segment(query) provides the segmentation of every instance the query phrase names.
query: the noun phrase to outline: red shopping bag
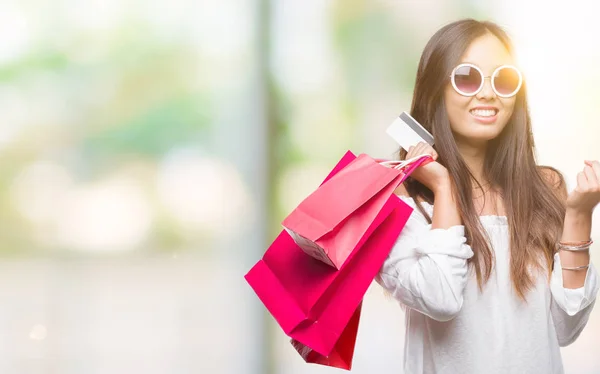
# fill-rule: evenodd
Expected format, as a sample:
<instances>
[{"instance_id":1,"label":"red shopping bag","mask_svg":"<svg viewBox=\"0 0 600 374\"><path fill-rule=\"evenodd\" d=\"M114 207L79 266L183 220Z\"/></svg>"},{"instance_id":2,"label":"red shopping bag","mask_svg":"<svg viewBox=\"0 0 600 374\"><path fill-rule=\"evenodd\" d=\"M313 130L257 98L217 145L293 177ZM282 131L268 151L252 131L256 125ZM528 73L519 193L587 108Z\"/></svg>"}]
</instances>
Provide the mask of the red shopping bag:
<instances>
[{"instance_id":1,"label":"red shopping bag","mask_svg":"<svg viewBox=\"0 0 600 374\"><path fill-rule=\"evenodd\" d=\"M283 226L305 253L339 270L353 251L362 245L369 235L374 221L393 192L405 177L404 170L384 166L366 154L362 154L324 183L298 205L283 222ZM413 169L426 159L422 158L413 165Z\"/></svg>"},{"instance_id":2,"label":"red shopping bag","mask_svg":"<svg viewBox=\"0 0 600 374\"><path fill-rule=\"evenodd\" d=\"M355 311L346 327L337 342L329 356L322 355L303 344L292 338L291 343L296 350L304 360L305 362L351 370L354 351L361 313L362 302Z\"/></svg>"},{"instance_id":3,"label":"red shopping bag","mask_svg":"<svg viewBox=\"0 0 600 374\"><path fill-rule=\"evenodd\" d=\"M327 357L332 357L334 350L373 279L376 275L396 240L406 221L412 212L412 208L391 193L370 226L363 246L353 252L339 271L305 254L286 231L282 231L269 248L263 257L244 277L287 335L321 355ZM329 178L349 164L356 157L348 152L328 177ZM400 180L404 178L424 160L418 162L410 166Z\"/></svg>"}]
</instances>

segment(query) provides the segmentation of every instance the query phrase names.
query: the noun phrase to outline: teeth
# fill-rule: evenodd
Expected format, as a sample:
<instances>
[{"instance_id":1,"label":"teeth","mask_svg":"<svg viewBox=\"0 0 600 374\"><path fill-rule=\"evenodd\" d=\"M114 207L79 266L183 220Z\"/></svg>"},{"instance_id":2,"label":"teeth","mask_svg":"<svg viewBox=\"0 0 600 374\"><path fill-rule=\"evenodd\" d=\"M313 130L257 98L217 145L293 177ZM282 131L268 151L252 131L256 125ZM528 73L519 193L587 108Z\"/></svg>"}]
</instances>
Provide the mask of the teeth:
<instances>
[{"instance_id":1,"label":"teeth","mask_svg":"<svg viewBox=\"0 0 600 374\"><path fill-rule=\"evenodd\" d=\"M490 117L495 115L497 111L493 110L489 110L475 109L470 111L473 115L480 117Z\"/></svg>"}]
</instances>

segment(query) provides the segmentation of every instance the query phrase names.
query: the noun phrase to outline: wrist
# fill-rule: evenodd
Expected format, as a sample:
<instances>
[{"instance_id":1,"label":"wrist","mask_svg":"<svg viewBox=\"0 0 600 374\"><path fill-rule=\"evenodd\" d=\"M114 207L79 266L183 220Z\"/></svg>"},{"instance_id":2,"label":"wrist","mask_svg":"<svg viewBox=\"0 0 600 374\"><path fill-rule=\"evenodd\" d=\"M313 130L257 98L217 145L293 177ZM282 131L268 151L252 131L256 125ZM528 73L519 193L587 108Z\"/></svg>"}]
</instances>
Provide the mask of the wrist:
<instances>
[{"instance_id":1,"label":"wrist","mask_svg":"<svg viewBox=\"0 0 600 374\"><path fill-rule=\"evenodd\" d=\"M572 242L585 241L590 239L592 222L592 211L568 208L566 211L561 241Z\"/></svg>"},{"instance_id":2,"label":"wrist","mask_svg":"<svg viewBox=\"0 0 600 374\"><path fill-rule=\"evenodd\" d=\"M567 207L565 213L565 218L580 220L578 219L584 219L591 218L592 216L593 210L589 209L581 209L577 208Z\"/></svg>"},{"instance_id":3,"label":"wrist","mask_svg":"<svg viewBox=\"0 0 600 374\"><path fill-rule=\"evenodd\" d=\"M444 178L437 182L432 190L432 191L436 196L439 194L451 194L452 192L452 185L449 178Z\"/></svg>"}]
</instances>

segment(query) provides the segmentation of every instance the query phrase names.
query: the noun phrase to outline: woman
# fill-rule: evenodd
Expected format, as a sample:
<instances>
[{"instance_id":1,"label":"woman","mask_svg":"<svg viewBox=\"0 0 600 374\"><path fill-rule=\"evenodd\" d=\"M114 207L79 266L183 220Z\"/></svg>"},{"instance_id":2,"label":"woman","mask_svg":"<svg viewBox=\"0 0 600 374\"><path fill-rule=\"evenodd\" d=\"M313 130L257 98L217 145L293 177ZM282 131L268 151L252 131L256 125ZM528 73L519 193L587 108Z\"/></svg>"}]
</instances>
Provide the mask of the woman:
<instances>
[{"instance_id":1,"label":"woman","mask_svg":"<svg viewBox=\"0 0 600 374\"><path fill-rule=\"evenodd\" d=\"M589 258L592 210L600 200L600 162L585 161L574 191L567 195L564 179L555 169L536 165L525 84L515 64L510 40L504 31L494 23L463 20L445 26L435 34L424 49L418 69L411 113L435 138L435 149L424 142L399 155L404 159L428 153L436 160L420 168L397 191L401 198L415 209L380 272L378 282L406 308L405 374L564 373L559 347L569 345L579 336L591 313L600 284L598 275Z\"/></svg>"}]
</instances>

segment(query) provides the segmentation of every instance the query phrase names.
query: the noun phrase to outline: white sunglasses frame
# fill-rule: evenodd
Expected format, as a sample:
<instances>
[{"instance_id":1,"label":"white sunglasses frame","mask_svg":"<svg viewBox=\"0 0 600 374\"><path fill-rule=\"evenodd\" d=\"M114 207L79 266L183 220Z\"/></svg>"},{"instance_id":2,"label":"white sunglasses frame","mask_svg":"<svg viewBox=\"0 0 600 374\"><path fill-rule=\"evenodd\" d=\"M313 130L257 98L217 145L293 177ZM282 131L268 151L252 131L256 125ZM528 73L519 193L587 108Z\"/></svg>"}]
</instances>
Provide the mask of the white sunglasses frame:
<instances>
[{"instance_id":1,"label":"white sunglasses frame","mask_svg":"<svg viewBox=\"0 0 600 374\"><path fill-rule=\"evenodd\" d=\"M479 67L471 63L461 63L452 70L450 77L451 83L456 92L463 96L470 97L477 95L483 88L486 79L490 78L490 82L493 90L496 95L503 98L509 98L515 96L519 91L521 87L523 82L523 78L521 72L515 66L511 65L501 65L495 69L491 76L485 76L482 71ZM455 79L455 74L458 69L465 66L473 68L479 72L482 78L481 83L478 89L474 92L468 94L462 91L456 86ZM517 88L511 93L507 95L499 93L495 86L494 82L491 78L496 76L499 71L504 68L508 68L512 69L517 72L519 78L519 82Z\"/></svg>"}]
</instances>

